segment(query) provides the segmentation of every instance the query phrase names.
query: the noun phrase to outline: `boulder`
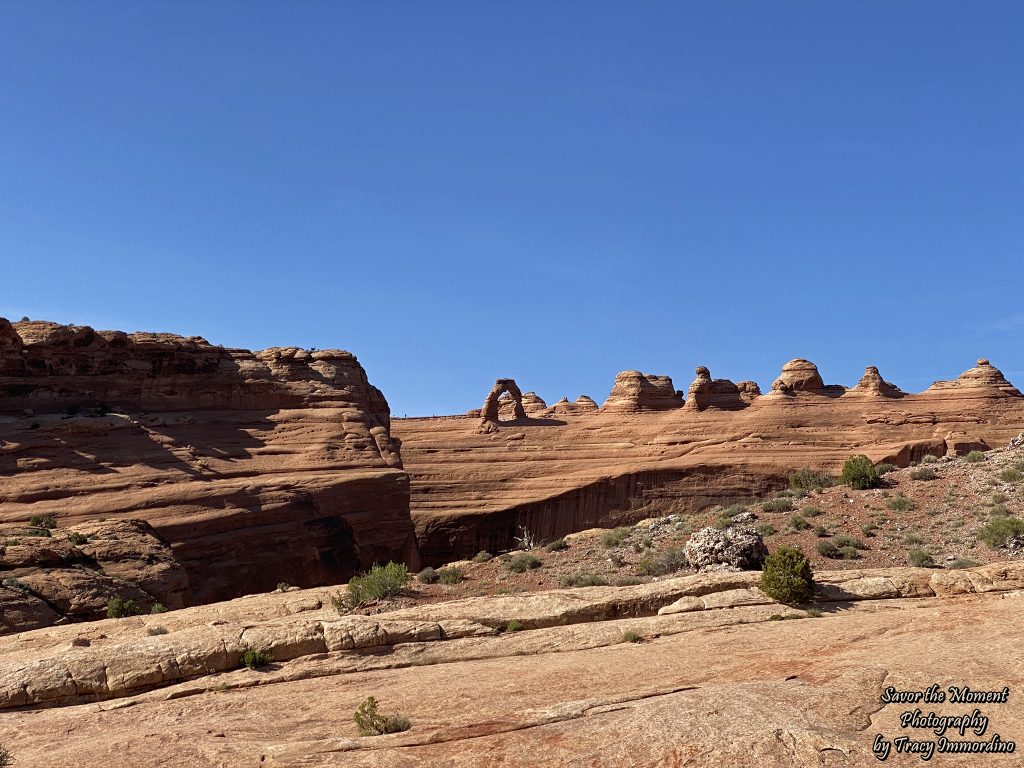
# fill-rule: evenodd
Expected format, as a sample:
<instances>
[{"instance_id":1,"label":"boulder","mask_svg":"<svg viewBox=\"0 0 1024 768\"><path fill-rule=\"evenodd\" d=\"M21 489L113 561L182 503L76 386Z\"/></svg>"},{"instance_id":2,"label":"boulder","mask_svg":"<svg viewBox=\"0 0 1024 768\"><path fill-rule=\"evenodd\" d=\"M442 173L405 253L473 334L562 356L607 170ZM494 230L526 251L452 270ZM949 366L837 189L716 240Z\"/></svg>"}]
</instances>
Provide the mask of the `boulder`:
<instances>
[{"instance_id":1,"label":"boulder","mask_svg":"<svg viewBox=\"0 0 1024 768\"><path fill-rule=\"evenodd\" d=\"M779 377L772 384L772 391L787 393L803 392L820 393L824 388L824 383L815 365L807 360L799 358L788 361L783 367Z\"/></svg>"},{"instance_id":2,"label":"boulder","mask_svg":"<svg viewBox=\"0 0 1024 768\"><path fill-rule=\"evenodd\" d=\"M684 551L691 566L699 571L718 570L724 567L737 570L756 570L761 568L768 553L767 548L760 534L750 526L740 525L719 529L711 527L704 528L694 533L684 547Z\"/></svg>"},{"instance_id":3,"label":"boulder","mask_svg":"<svg viewBox=\"0 0 1024 768\"><path fill-rule=\"evenodd\" d=\"M629 413L644 411L657 411L681 408L684 404L684 399L681 393L675 390L670 377L644 373L634 370L618 373L609 396L602 406L601 411L606 412Z\"/></svg>"}]
</instances>

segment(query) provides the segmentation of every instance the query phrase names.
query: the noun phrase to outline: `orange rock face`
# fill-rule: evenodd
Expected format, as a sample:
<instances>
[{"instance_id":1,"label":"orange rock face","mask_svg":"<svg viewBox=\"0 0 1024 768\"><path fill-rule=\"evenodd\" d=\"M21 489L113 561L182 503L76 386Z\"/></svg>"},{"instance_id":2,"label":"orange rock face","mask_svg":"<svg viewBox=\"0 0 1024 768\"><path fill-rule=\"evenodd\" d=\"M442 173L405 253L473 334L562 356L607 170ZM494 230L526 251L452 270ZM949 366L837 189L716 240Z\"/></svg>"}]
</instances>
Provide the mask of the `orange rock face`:
<instances>
[{"instance_id":1,"label":"orange rock face","mask_svg":"<svg viewBox=\"0 0 1024 768\"><path fill-rule=\"evenodd\" d=\"M668 410L683 407L683 396L673 388L671 377L643 373L633 370L619 373L609 396L600 410L613 413L632 413L636 412Z\"/></svg>"},{"instance_id":2,"label":"orange rock face","mask_svg":"<svg viewBox=\"0 0 1024 768\"><path fill-rule=\"evenodd\" d=\"M273 588L278 582L306 585L336 583L376 561L394 559L417 565L418 554L408 511L408 478L402 467L398 443L391 438L389 406L352 354L344 351L274 348L256 352L215 346L198 337L107 331L41 322L0 322L0 523L23 523L35 515L53 515L60 529L98 519L145 519L166 542L188 576L187 600L205 602ZM13 566L0 554L0 572Z\"/></svg>"}]
</instances>

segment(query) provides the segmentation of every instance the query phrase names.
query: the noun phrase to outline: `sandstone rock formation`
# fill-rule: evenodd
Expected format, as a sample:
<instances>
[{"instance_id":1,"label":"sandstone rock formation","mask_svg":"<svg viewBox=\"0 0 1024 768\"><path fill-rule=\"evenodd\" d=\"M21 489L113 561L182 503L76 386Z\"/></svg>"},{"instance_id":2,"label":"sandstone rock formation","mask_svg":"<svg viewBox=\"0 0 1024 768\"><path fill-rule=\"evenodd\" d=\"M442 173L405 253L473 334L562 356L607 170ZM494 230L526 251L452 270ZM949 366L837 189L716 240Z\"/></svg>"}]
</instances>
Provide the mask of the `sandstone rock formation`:
<instances>
[{"instance_id":1,"label":"sandstone rock formation","mask_svg":"<svg viewBox=\"0 0 1024 768\"><path fill-rule=\"evenodd\" d=\"M537 416L544 412L547 408L545 401L533 392L527 392L521 396L521 406L528 417ZM506 421L513 421L516 417L516 401L510 392L505 392L499 399L499 420Z\"/></svg>"},{"instance_id":2,"label":"sandstone rock formation","mask_svg":"<svg viewBox=\"0 0 1024 768\"><path fill-rule=\"evenodd\" d=\"M708 527L695 532L685 546L684 551L691 566L699 571L728 569L739 570L760 570L768 553L764 541L754 528L744 525L732 525L722 529Z\"/></svg>"},{"instance_id":3,"label":"sandstone rock formation","mask_svg":"<svg viewBox=\"0 0 1024 768\"><path fill-rule=\"evenodd\" d=\"M633 370L618 373L609 396L601 407L601 411L616 413L631 413L674 409L683 407L684 401L681 393L675 390L670 377L643 373Z\"/></svg>"},{"instance_id":4,"label":"sandstone rock formation","mask_svg":"<svg viewBox=\"0 0 1024 768\"><path fill-rule=\"evenodd\" d=\"M740 382L738 385L727 379L712 379L708 368L700 365L696 370L696 377L689 387L685 408L692 410L704 410L710 407L732 410L744 408L760 395L760 389L756 383L751 381Z\"/></svg>"},{"instance_id":5,"label":"sandstone rock formation","mask_svg":"<svg viewBox=\"0 0 1024 768\"><path fill-rule=\"evenodd\" d=\"M776 392L790 393L801 392L820 393L825 386L816 366L810 361L800 358L796 358L786 363L783 367L779 377L772 383L772 390Z\"/></svg>"},{"instance_id":6,"label":"sandstone rock formation","mask_svg":"<svg viewBox=\"0 0 1024 768\"><path fill-rule=\"evenodd\" d=\"M378 560L399 559L415 563L418 555L408 509L408 477L401 467L398 441L391 438L389 406L352 354L344 351L273 348L257 352L215 346L199 337L108 331L38 321L2 324L0 332L0 523L21 523L36 515L54 515L60 530L72 530L104 516L108 521L145 520L171 548L187 575L190 599L201 603L274 587L280 581L303 585L337 583Z\"/></svg>"},{"instance_id":7,"label":"sandstone rock formation","mask_svg":"<svg viewBox=\"0 0 1024 768\"><path fill-rule=\"evenodd\" d=\"M954 380L943 380L937 381L925 391L924 395L946 395L952 392L967 397L1001 396L1018 397L1022 396L1021 392L1006 379L1000 370L991 365L988 359L980 358L975 367L967 370Z\"/></svg>"},{"instance_id":8,"label":"sandstone rock formation","mask_svg":"<svg viewBox=\"0 0 1024 768\"><path fill-rule=\"evenodd\" d=\"M480 411L480 416L483 421L498 422L501 414L500 397L508 393L512 400L511 408L512 419L526 419L527 415L524 407L522 394L514 379L508 378L499 378L488 394Z\"/></svg>"},{"instance_id":9,"label":"sandstone rock formation","mask_svg":"<svg viewBox=\"0 0 1024 768\"><path fill-rule=\"evenodd\" d=\"M570 402L567 397L563 397L552 406L543 412L543 416L555 416L582 415L599 412L599 406L593 399L586 395L580 395L574 402Z\"/></svg>"},{"instance_id":10,"label":"sandstone rock formation","mask_svg":"<svg viewBox=\"0 0 1024 768\"><path fill-rule=\"evenodd\" d=\"M878 396L895 398L904 396L903 392L896 386L884 380L876 366L867 366L864 374L856 386L847 391L846 395L855 395Z\"/></svg>"}]
</instances>

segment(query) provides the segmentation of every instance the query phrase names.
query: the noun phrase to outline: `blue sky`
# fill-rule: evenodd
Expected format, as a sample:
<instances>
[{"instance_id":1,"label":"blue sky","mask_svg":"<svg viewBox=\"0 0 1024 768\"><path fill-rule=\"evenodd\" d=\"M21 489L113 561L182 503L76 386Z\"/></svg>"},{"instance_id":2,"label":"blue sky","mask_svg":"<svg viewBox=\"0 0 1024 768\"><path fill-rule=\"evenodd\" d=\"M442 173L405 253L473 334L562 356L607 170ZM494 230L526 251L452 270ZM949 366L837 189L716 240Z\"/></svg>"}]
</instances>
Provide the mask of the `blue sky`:
<instances>
[{"instance_id":1,"label":"blue sky","mask_svg":"<svg viewBox=\"0 0 1024 768\"><path fill-rule=\"evenodd\" d=\"M200 335L229 346L343 347L356 353L397 414L441 414L477 407L496 376L510 376L548 400L586 393L602 401L618 371L632 368L669 375L684 390L699 363L721 377L757 380L766 389L785 361L799 355L816 361L827 382L853 384L869 363L907 390L959 373L982 354L1024 385L1024 98L1024 5L1010 2L541 2L59 3L7 0L0 10L0 315Z\"/></svg>"}]
</instances>

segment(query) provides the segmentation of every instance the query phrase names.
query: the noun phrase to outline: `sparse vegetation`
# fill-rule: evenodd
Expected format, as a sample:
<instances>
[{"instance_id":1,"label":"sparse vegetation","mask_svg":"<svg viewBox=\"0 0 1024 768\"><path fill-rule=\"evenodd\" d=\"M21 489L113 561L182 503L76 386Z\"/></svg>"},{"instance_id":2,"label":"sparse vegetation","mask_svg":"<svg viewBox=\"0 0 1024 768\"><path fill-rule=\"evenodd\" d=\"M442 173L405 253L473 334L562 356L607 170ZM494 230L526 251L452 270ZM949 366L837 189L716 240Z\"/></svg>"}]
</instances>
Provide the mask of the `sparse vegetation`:
<instances>
[{"instance_id":1,"label":"sparse vegetation","mask_svg":"<svg viewBox=\"0 0 1024 768\"><path fill-rule=\"evenodd\" d=\"M561 578L561 585L564 587L579 587L606 586L608 583L606 579L600 575L595 573L578 573Z\"/></svg>"},{"instance_id":2,"label":"sparse vegetation","mask_svg":"<svg viewBox=\"0 0 1024 768\"><path fill-rule=\"evenodd\" d=\"M522 622L516 619L511 619L505 623L503 630L505 632L515 632L522 631L524 628Z\"/></svg>"},{"instance_id":3,"label":"sparse vegetation","mask_svg":"<svg viewBox=\"0 0 1024 768\"><path fill-rule=\"evenodd\" d=\"M0 745L0 768L7 768L13 765L14 761L14 757L8 749L4 745Z\"/></svg>"},{"instance_id":4,"label":"sparse vegetation","mask_svg":"<svg viewBox=\"0 0 1024 768\"><path fill-rule=\"evenodd\" d=\"M863 455L856 455L846 460L844 464L841 476L841 482L856 490L864 490L877 487L881 484L881 477L869 458Z\"/></svg>"},{"instance_id":5,"label":"sparse vegetation","mask_svg":"<svg viewBox=\"0 0 1024 768\"><path fill-rule=\"evenodd\" d=\"M932 468L928 467L921 467L911 471L910 475L911 479L919 481L928 481L935 480L938 476L937 472Z\"/></svg>"},{"instance_id":6,"label":"sparse vegetation","mask_svg":"<svg viewBox=\"0 0 1024 768\"><path fill-rule=\"evenodd\" d=\"M606 531L601 535L601 542L604 546L609 547L619 546L630 536L632 529L628 527L617 527L617 528Z\"/></svg>"},{"instance_id":7,"label":"sparse vegetation","mask_svg":"<svg viewBox=\"0 0 1024 768\"><path fill-rule=\"evenodd\" d=\"M958 558L958 559L949 564L947 568L954 569L961 569L975 567L981 564L979 562L969 558Z\"/></svg>"},{"instance_id":8,"label":"sparse vegetation","mask_svg":"<svg viewBox=\"0 0 1024 768\"><path fill-rule=\"evenodd\" d=\"M159 602L156 602L151 605L150 614L160 614L168 611L165 605Z\"/></svg>"},{"instance_id":9,"label":"sparse vegetation","mask_svg":"<svg viewBox=\"0 0 1024 768\"><path fill-rule=\"evenodd\" d=\"M390 562L386 565L374 565L367 573L351 578L347 588L347 605L351 608L376 600L397 596L407 587L410 577L407 567L403 564Z\"/></svg>"},{"instance_id":10,"label":"sparse vegetation","mask_svg":"<svg viewBox=\"0 0 1024 768\"><path fill-rule=\"evenodd\" d=\"M134 599L124 599L117 597L108 601L107 606L107 618L122 618L132 616L142 615L145 611Z\"/></svg>"},{"instance_id":11,"label":"sparse vegetation","mask_svg":"<svg viewBox=\"0 0 1024 768\"><path fill-rule=\"evenodd\" d=\"M997 516L979 530L979 536L990 548L997 549L1005 546L1008 539L1024 535L1024 520L1011 516Z\"/></svg>"},{"instance_id":12,"label":"sparse vegetation","mask_svg":"<svg viewBox=\"0 0 1024 768\"><path fill-rule=\"evenodd\" d=\"M433 584L439 581L438 571L432 567L426 567L420 571L420 572L417 576L418 581L425 584Z\"/></svg>"},{"instance_id":13,"label":"sparse vegetation","mask_svg":"<svg viewBox=\"0 0 1024 768\"><path fill-rule=\"evenodd\" d=\"M1022 473L1017 469L1012 467L1002 470L999 474L999 479L1007 483L1016 483L1022 479Z\"/></svg>"},{"instance_id":14,"label":"sparse vegetation","mask_svg":"<svg viewBox=\"0 0 1024 768\"><path fill-rule=\"evenodd\" d=\"M935 567L935 562L932 555L926 550L919 547L915 547L910 550L909 555L909 560L912 566L919 567Z\"/></svg>"},{"instance_id":15,"label":"sparse vegetation","mask_svg":"<svg viewBox=\"0 0 1024 768\"><path fill-rule=\"evenodd\" d=\"M817 551L823 556L832 559L841 559L852 560L860 558L859 550L868 548L865 544L859 540L846 535L837 535L826 541L819 542L817 546Z\"/></svg>"},{"instance_id":16,"label":"sparse vegetation","mask_svg":"<svg viewBox=\"0 0 1024 768\"><path fill-rule=\"evenodd\" d=\"M68 541L72 544L78 546L87 543L88 538L82 534L78 532L71 532L68 536Z\"/></svg>"},{"instance_id":17,"label":"sparse vegetation","mask_svg":"<svg viewBox=\"0 0 1024 768\"><path fill-rule=\"evenodd\" d=\"M650 576L666 575L687 567L688 561L682 549L674 548L668 548L659 553L643 558L637 566L638 571L642 574Z\"/></svg>"},{"instance_id":18,"label":"sparse vegetation","mask_svg":"<svg viewBox=\"0 0 1024 768\"><path fill-rule=\"evenodd\" d=\"M276 587L276 591L285 592L289 590L290 585L286 582L279 582Z\"/></svg>"},{"instance_id":19,"label":"sparse vegetation","mask_svg":"<svg viewBox=\"0 0 1024 768\"><path fill-rule=\"evenodd\" d=\"M814 618L819 618L824 615L822 610L817 608L808 608L806 612L807 617Z\"/></svg>"},{"instance_id":20,"label":"sparse vegetation","mask_svg":"<svg viewBox=\"0 0 1024 768\"><path fill-rule=\"evenodd\" d=\"M921 464L930 464L938 462L938 457L931 454L927 454L921 458Z\"/></svg>"},{"instance_id":21,"label":"sparse vegetation","mask_svg":"<svg viewBox=\"0 0 1024 768\"><path fill-rule=\"evenodd\" d=\"M240 665L253 670L269 665L272 661L270 655L260 650L250 648L243 653L240 660Z\"/></svg>"},{"instance_id":22,"label":"sparse vegetation","mask_svg":"<svg viewBox=\"0 0 1024 768\"><path fill-rule=\"evenodd\" d=\"M622 633L622 642L627 643L640 643L644 642L644 638L633 630L627 630Z\"/></svg>"},{"instance_id":23,"label":"sparse vegetation","mask_svg":"<svg viewBox=\"0 0 1024 768\"><path fill-rule=\"evenodd\" d=\"M516 573L521 573L541 567L542 561L534 555L527 553L520 553L505 561L505 567L509 570Z\"/></svg>"},{"instance_id":24,"label":"sparse vegetation","mask_svg":"<svg viewBox=\"0 0 1024 768\"><path fill-rule=\"evenodd\" d=\"M976 450L972 450L962 458L964 462L971 463L979 463L985 461L986 458L983 452Z\"/></svg>"},{"instance_id":25,"label":"sparse vegetation","mask_svg":"<svg viewBox=\"0 0 1024 768\"><path fill-rule=\"evenodd\" d=\"M878 529L877 525L873 523L869 523L861 526L861 530L862 534L866 537L871 538L875 536Z\"/></svg>"},{"instance_id":26,"label":"sparse vegetation","mask_svg":"<svg viewBox=\"0 0 1024 768\"><path fill-rule=\"evenodd\" d=\"M441 584L452 585L460 583L465 577L463 568L458 567L447 567L437 571L438 580Z\"/></svg>"},{"instance_id":27,"label":"sparse vegetation","mask_svg":"<svg viewBox=\"0 0 1024 768\"><path fill-rule=\"evenodd\" d=\"M897 471L898 467L890 463L881 463L875 467L876 474L881 478L888 474L892 472Z\"/></svg>"},{"instance_id":28,"label":"sparse vegetation","mask_svg":"<svg viewBox=\"0 0 1024 768\"><path fill-rule=\"evenodd\" d=\"M781 547L766 558L763 568L760 585L762 590L771 598L785 604L795 604L807 601L813 593L813 572L810 562L798 547Z\"/></svg>"},{"instance_id":29,"label":"sparse vegetation","mask_svg":"<svg viewBox=\"0 0 1024 768\"><path fill-rule=\"evenodd\" d=\"M169 633L165 626L156 626L148 627L146 631L148 636L154 636L165 635Z\"/></svg>"},{"instance_id":30,"label":"sparse vegetation","mask_svg":"<svg viewBox=\"0 0 1024 768\"><path fill-rule=\"evenodd\" d=\"M805 506L800 510L800 514L806 517L811 518L817 517L823 514L823 512L820 508L813 506Z\"/></svg>"},{"instance_id":31,"label":"sparse vegetation","mask_svg":"<svg viewBox=\"0 0 1024 768\"><path fill-rule=\"evenodd\" d=\"M472 561L475 563L479 563L486 562L493 559L493 555L487 551L480 551L473 557Z\"/></svg>"},{"instance_id":32,"label":"sparse vegetation","mask_svg":"<svg viewBox=\"0 0 1024 768\"><path fill-rule=\"evenodd\" d=\"M887 506L890 510L898 512L904 512L911 511L917 508L917 506L915 502L901 494L898 494L887 502Z\"/></svg>"},{"instance_id":33,"label":"sparse vegetation","mask_svg":"<svg viewBox=\"0 0 1024 768\"><path fill-rule=\"evenodd\" d=\"M823 489L829 487L833 484L833 478L827 473L823 471L814 470L810 468L803 468L790 475L789 480L789 485L791 489L799 491L814 491Z\"/></svg>"},{"instance_id":34,"label":"sparse vegetation","mask_svg":"<svg viewBox=\"0 0 1024 768\"><path fill-rule=\"evenodd\" d=\"M761 505L761 509L765 512L769 513L786 512L793 511L794 506L790 498L786 497L780 497L764 501Z\"/></svg>"},{"instance_id":35,"label":"sparse vegetation","mask_svg":"<svg viewBox=\"0 0 1024 768\"><path fill-rule=\"evenodd\" d=\"M793 531L801 531L806 530L812 527L810 522L800 514L797 514L792 517L789 522L789 528Z\"/></svg>"},{"instance_id":36,"label":"sparse vegetation","mask_svg":"<svg viewBox=\"0 0 1024 768\"><path fill-rule=\"evenodd\" d=\"M29 525L36 528L41 528L51 530L56 528L56 521L53 515L38 515L30 517Z\"/></svg>"},{"instance_id":37,"label":"sparse vegetation","mask_svg":"<svg viewBox=\"0 0 1024 768\"><path fill-rule=\"evenodd\" d=\"M370 696L358 706L353 716L359 735L364 737L368 737L407 731L411 728L411 721L400 714L384 715L379 712L379 706L375 697Z\"/></svg>"},{"instance_id":38,"label":"sparse vegetation","mask_svg":"<svg viewBox=\"0 0 1024 768\"><path fill-rule=\"evenodd\" d=\"M529 551L537 547L541 543L534 534L524 527L520 526L519 530L521 535L514 537L513 541L518 549Z\"/></svg>"},{"instance_id":39,"label":"sparse vegetation","mask_svg":"<svg viewBox=\"0 0 1024 768\"><path fill-rule=\"evenodd\" d=\"M756 526L757 533L763 537L761 538L766 538L777 533L776 527L770 523L763 523Z\"/></svg>"}]
</instances>

